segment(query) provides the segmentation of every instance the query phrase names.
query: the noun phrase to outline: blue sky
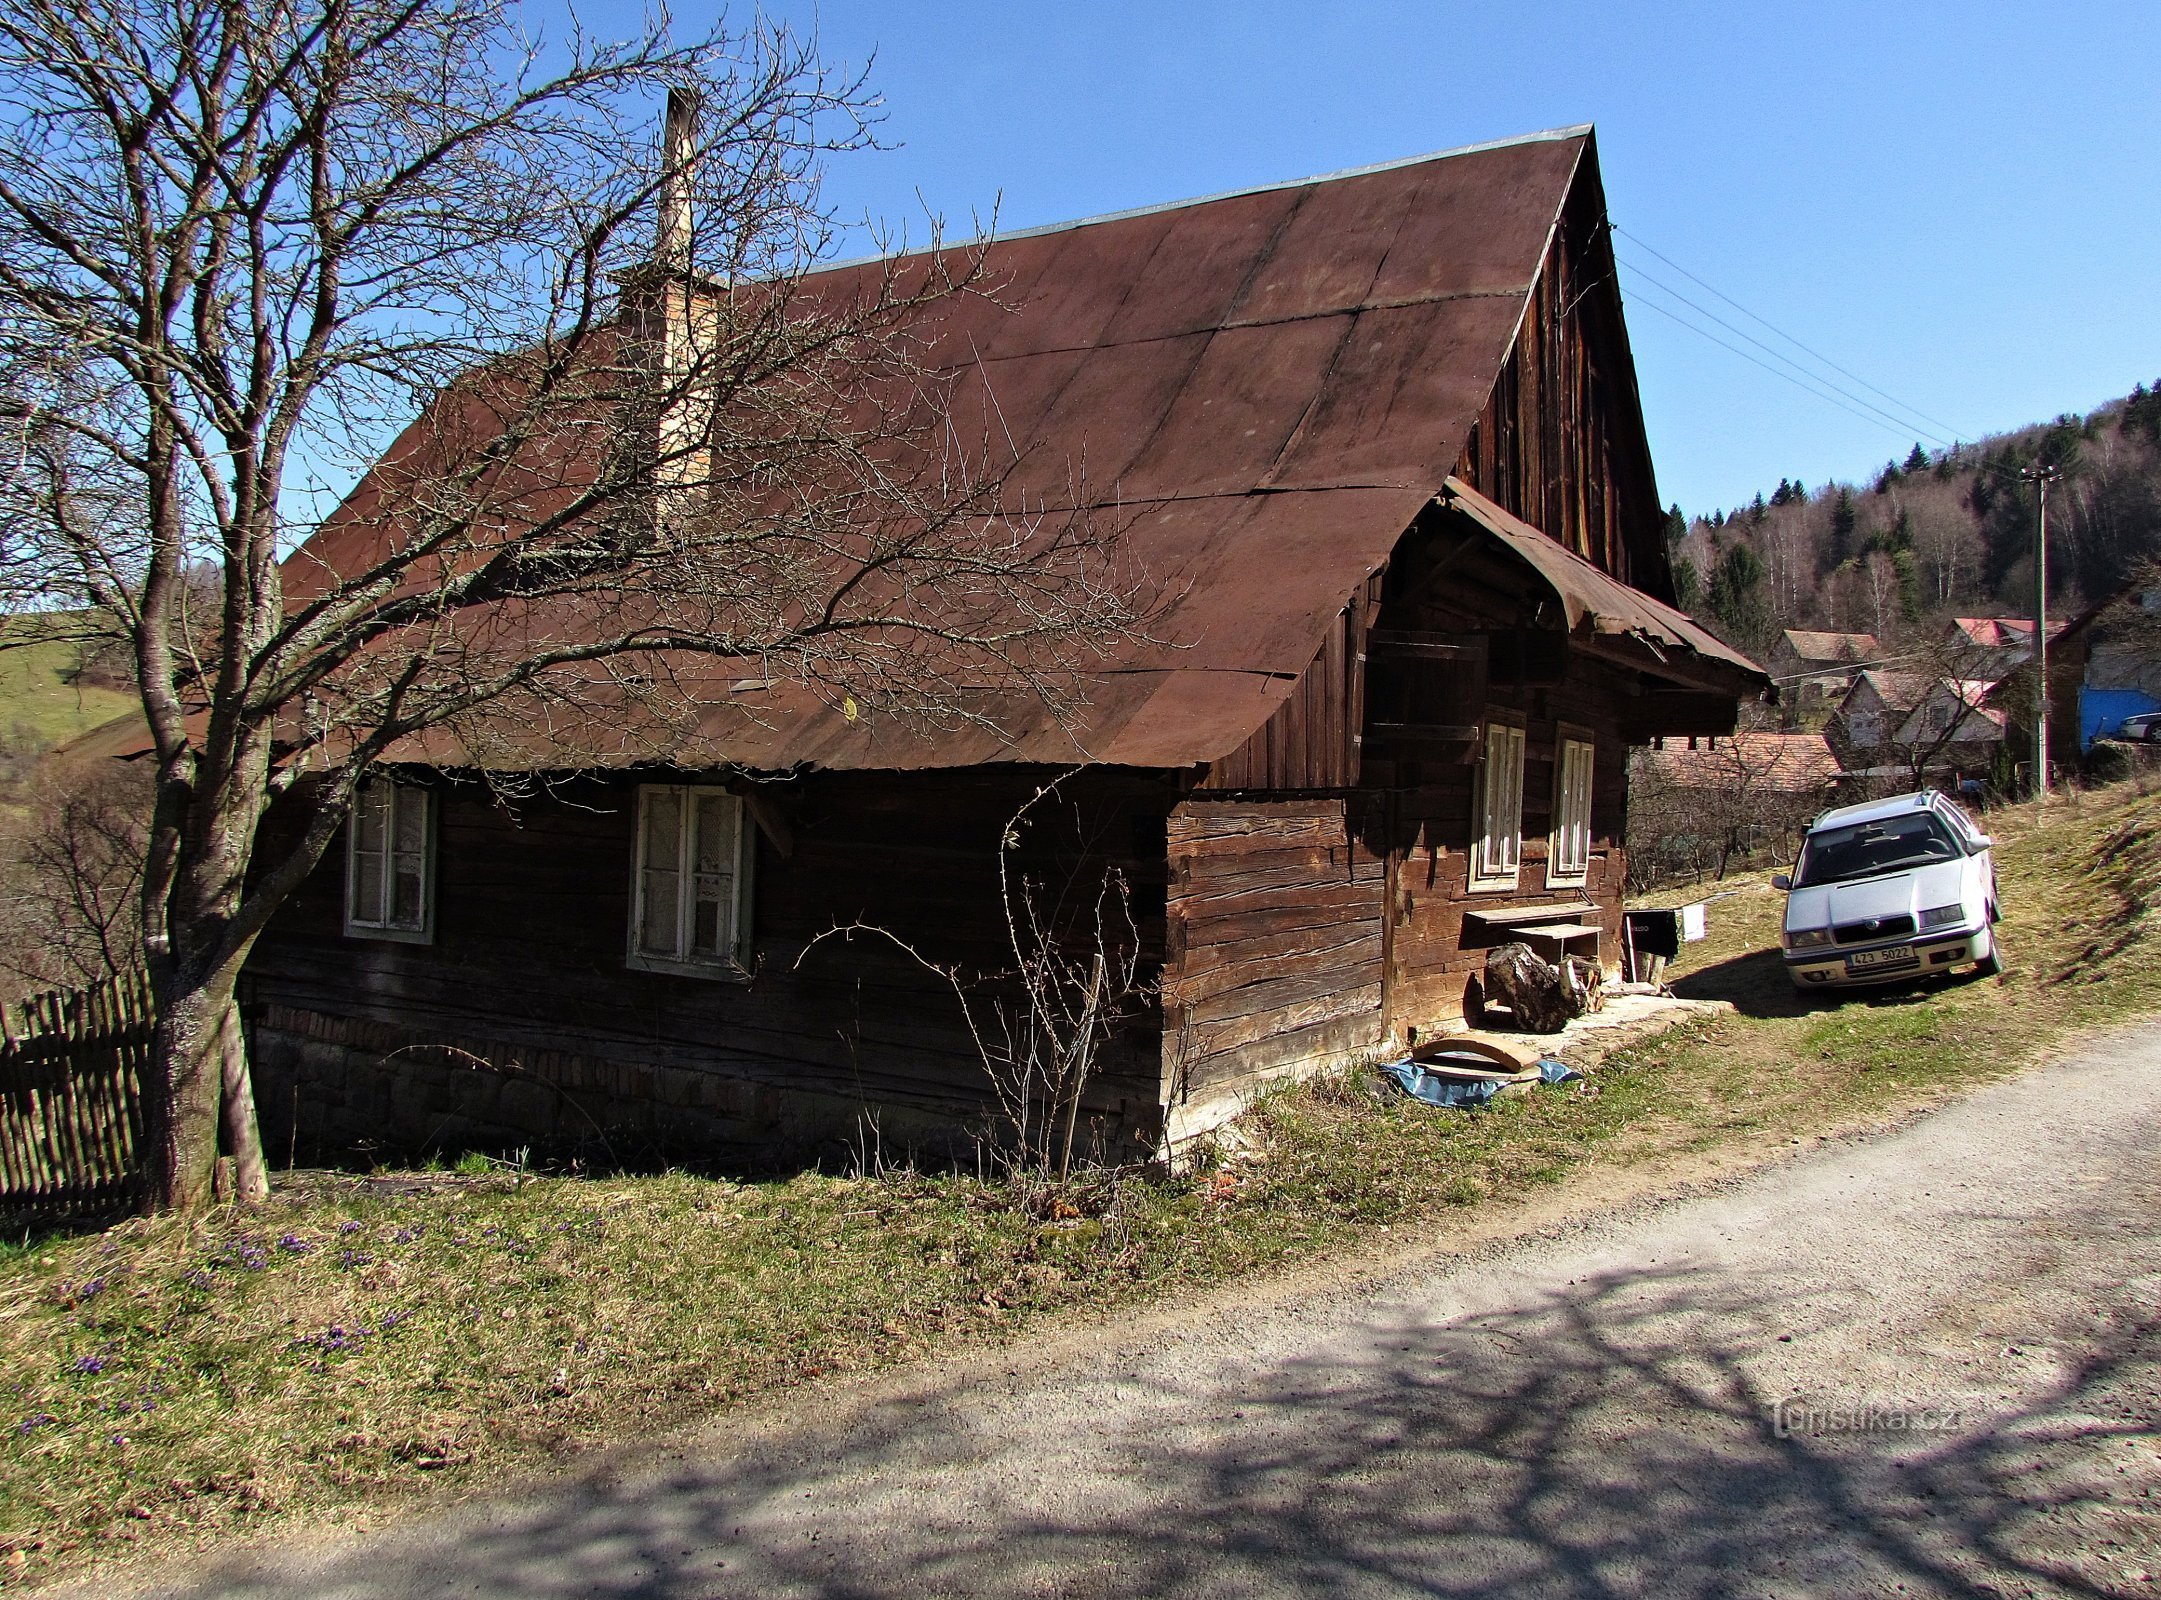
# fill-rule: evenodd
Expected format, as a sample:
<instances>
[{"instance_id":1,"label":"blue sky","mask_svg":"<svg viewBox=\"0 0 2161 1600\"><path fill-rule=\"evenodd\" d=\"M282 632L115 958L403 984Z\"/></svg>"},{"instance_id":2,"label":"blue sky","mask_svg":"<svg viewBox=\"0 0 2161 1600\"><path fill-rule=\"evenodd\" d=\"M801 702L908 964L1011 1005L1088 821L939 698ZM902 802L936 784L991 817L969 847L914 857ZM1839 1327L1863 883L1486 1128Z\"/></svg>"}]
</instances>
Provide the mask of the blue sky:
<instances>
[{"instance_id":1,"label":"blue sky","mask_svg":"<svg viewBox=\"0 0 2161 1600\"><path fill-rule=\"evenodd\" d=\"M1620 248L1694 301L1806 365L1806 358L1646 252L1654 250L1899 401L1830 375L1864 400L1928 415L1898 428L1833 407L1647 308L1655 302L1759 358L1768 358L1627 270L1623 282L1663 496L1696 511L1740 502L1783 477L1860 476L1930 432L1968 437L2094 404L2161 375L2161 7L2130 3L1725 5L1539 4L1069 4L768 0L767 13L816 30L829 60L874 63L894 150L843 159L828 189L847 214L917 224L928 206L958 232L993 209L1009 229L1327 171L1577 122L1594 121Z\"/></svg>"}]
</instances>

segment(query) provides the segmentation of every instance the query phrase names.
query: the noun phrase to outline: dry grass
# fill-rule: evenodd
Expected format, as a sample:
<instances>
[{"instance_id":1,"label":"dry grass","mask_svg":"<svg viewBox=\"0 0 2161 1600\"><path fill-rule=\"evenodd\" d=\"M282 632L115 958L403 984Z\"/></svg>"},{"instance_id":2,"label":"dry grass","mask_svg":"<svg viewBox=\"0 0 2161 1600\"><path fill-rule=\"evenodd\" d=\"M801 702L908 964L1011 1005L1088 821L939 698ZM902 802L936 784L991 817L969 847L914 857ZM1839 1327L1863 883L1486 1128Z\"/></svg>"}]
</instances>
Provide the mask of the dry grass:
<instances>
[{"instance_id":1,"label":"dry grass","mask_svg":"<svg viewBox=\"0 0 2161 1600\"><path fill-rule=\"evenodd\" d=\"M1944 981L1817 1010L1797 1003L1768 948L1780 902L1759 884L1720 904L1678 987L1733 1001L1739 1012L1609 1056L1592 1081L1506 1098L1481 1113L1434 1112L1361 1075L1281 1093L1251 1118L1260 1158L1167 1180L1097 1176L1056 1194L915 1174L738 1184L681 1176L569 1180L508 1173L317 1177L288 1187L260 1212L185 1223L131 1223L96 1237L28 1241L0 1256L0 1587L82 1567L102 1555L173 1547L468 1486L792 1387L1012 1334L1057 1313L1104 1308L1265 1270L1344 1246L1369 1229L1519 1195L1575 1172L1693 1151L1757 1148L1898 1112L2014 1069L2078 1030L2161 1006L2161 952L2150 910L2161 885L2161 800L2126 786L2058 807L2043 825L2029 811L1996 814L2013 970L2005 982Z\"/></svg>"}]
</instances>

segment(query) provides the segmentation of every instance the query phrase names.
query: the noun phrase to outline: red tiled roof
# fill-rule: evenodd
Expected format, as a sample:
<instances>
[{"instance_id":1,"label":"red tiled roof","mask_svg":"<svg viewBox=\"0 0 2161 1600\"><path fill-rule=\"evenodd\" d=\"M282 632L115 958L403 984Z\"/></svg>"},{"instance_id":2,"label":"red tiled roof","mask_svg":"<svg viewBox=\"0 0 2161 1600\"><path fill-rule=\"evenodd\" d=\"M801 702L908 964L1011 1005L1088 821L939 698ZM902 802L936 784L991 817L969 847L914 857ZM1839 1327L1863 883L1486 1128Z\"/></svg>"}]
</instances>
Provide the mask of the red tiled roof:
<instances>
[{"instance_id":1,"label":"red tiled roof","mask_svg":"<svg viewBox=\"0 0 2161 1600\"><path fill-rule=\"evenodd\" d=\"M1822 733L1743 732L1702 741L1694 749L1676 742L1644 751L1639 759L1650 774L1676 788L1731 788L1741 782L1754 789L1796 794L1812 793L1828 789L1842 776L1841 766Z\"/></svg>"}]
</instances>

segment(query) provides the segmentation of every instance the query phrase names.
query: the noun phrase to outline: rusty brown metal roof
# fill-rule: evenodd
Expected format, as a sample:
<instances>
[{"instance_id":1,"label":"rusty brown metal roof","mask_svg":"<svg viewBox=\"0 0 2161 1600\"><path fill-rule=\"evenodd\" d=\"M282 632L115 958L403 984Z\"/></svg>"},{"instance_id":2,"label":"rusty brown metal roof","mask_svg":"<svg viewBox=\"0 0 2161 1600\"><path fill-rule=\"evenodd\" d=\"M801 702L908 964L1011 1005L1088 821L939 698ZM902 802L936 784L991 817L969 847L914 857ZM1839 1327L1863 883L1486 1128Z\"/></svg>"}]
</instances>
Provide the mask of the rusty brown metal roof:
<instances>
[{"instance_id":1,"label":"rusty brown metal roof","mask_svg":"<svg viewBox=\"0 0 2161 1600\"><path fill-rule=\"evenodd\" d=\"M1723 642L1683 612L1625 584L1484 497L1454 477L1448 477L1439 498L1441 505L1466 515L1505 544L1549 582L1562 605L1570 633L1627 637L1648 645L1660 658L1677 651L1717 667L1737 670L1752 688L1766 691L1772 683L1764 668Z\"/></svg>"},{"instance_id":2,"label":"rusty brown metal roof","mask_svg":"<svg viewBox=\"0 0 2161 1600\"><path fill-rule=\"evenodd\" d=\"M1181 766L1219 758L1239 746L1285 697L1346 602L1445 483L1502 367L1570 186L1594 156L1589 128L1576 128L1344 174L1016 235L985 247L996 299L960 295L935 304L915 330L955 382L954 433L1010 438L1018 460L1007 490L1056 509L1076 499L1128 522L1128 548L1174 600L1149 642L1089 677L1085 714L1063 726L1032 703L986 703L960 722L927 729L858 721L798 690L737 690L742 668L717 662L679 666L671 691L691 697L701 732L691 741L650 728L596 685L593 714L547 725L519 710L408 742L393 757L486 765L612 765L669 756L683 764L905 768L1019 760ZM1754 669L1689 622L1527 530L1539 544L1536 565L1595 620ZM892 265L870 261L811 275L809 293L846 295ZM327 538L304 547L303 557L328 555Z\"/></svg>"}]
</instances>

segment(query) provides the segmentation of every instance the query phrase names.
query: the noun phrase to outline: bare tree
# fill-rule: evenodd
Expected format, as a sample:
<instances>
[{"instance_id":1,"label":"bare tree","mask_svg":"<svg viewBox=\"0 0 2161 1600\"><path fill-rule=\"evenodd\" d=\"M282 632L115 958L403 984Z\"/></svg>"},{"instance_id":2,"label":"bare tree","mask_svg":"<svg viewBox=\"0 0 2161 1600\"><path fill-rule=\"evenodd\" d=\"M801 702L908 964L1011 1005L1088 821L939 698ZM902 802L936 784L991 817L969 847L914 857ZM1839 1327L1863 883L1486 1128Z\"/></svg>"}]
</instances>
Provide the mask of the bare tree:
<instances>
[{"instance_id":1,"label":"bare tree","mask_svg":"<svg viewBox=\"0 0 2161 1600\"><path fill-rule=\"evenodd\" d=\"M740 677L789 682L849 715L982 716L1015 695L1070 708L1075 665L1137 621L1136 586L1116 560L1112 529L1007 503L1004 440L961 438L920 329L932 301L987 291L980 252L939 251L862 274L811 276L835 237L817 185L823 158L871 142L873 101L777 25L677 42L660 21L626 42L528 38L508 0L15 0L0 17L0 402L13 430L0 502L6 573L122 619L155 746L156 798L141 887L145 953L158 1010L156 1203L187 1208L207 1199L221 1133L248 1195L266 1187L232 1000L239 971L273 911L322 857L370 767L430 735L473 757L595 708L659 756ZM298 817L291 844L258 855L257 827L274 795ZM658 160L650 131L661 95L670 110Z\"/></svg>"},{"instance_id":2,"label":"bare tree","mask_svg":"<svg viewBox=\"0 0 2161 1600\"><path fill-rule=\"evenodd\" d=\"M1981 551L1979 535L1970 518L1954 508L1931 504L1915 512L1913 521L1915 545L1928 586L1928 596L1935 610L1948 609L1969 589L1971 578L1978 572Z\"/></svg>"},{"instance_id":3,"label":"bare tree","mask_svg":"<svg viewBox=\"0 0 2161 1600\"><path fill-rule=\"evenodd\" d=\"M1900 607L1901 587L1896 563L1890 555L1878 549L1868 553L1859 566L1871 630L1879 639L1889 636L1902 619Z\"/></svg>"},{"instance_id":4,"label":"bare tree","mask_svg":"<svg viewBox=\"0 0 2161 1600\"><path fill-rule=\"evenodd\" d=\"M6 840L8 893L0 902L0 966L29 988L79 987L142 970L140 884L146 845L149 775L115 762L105 769L48 773L31 793L18 834Z\"/></svg>"},{"instance_id":5,"label":"bare tree","mask_svg":"<svg viewBox=\"0 0 2161 1600\"><path fill-rule=\"evenodd\" d=\"M1738 735L1708 739L1698 748L1657 748L1632 752L1629 776L1629 872L1637 883L1648 885L1710 875L1722 881L1734 864L1769 850L1785 856L1815 816L1833 802L1836 768L1824 762L1824 747L1807 735L1768 737L1746 731Z\"/></svg>"},{"instance_id":6,"label":"bare tree","mask_svg":"<svg viewBox=\"0 0 2161 1600\"><path fill-rule=\"evenodd\" d=\"M1918 789L1928 778L1954 770L1973 776L1988 768L2003 735L1986 699L2004 670L1999 650L1975 643L1947 627L1934 634L1906 640L1895 648L1892 665L1873 676L1886 693L1873 741L1850 748L1847 759L1853 766L1881 769L1907 789Z\"/></svg>"}]
</instances>

